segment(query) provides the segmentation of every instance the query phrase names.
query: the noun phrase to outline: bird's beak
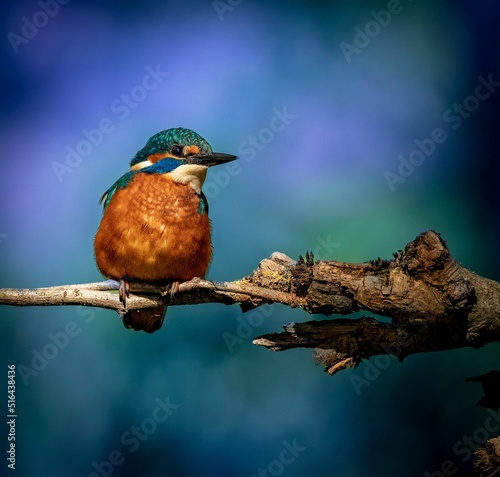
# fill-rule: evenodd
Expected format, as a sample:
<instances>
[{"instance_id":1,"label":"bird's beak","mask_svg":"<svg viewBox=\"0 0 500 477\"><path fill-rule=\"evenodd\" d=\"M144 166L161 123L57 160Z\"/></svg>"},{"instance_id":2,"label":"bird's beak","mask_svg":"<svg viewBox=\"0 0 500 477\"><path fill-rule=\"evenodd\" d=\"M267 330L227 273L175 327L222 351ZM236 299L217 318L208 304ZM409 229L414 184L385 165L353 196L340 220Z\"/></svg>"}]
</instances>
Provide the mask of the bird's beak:
<instances>
[{"instance_id":1,"label":"bird's beak","mask_svg":"<svg viewBox=\"0 0 500 477\"><path fill-rule=\"evenodd\" d=\"M205 154L193 155L189 156L185 159L187 163L192 164L196 164L205 166L209 167L226 163L237 159L238 157L234 155L223 153L217 153L216 152L209 154Z\"/></svg>"}]
</instances>

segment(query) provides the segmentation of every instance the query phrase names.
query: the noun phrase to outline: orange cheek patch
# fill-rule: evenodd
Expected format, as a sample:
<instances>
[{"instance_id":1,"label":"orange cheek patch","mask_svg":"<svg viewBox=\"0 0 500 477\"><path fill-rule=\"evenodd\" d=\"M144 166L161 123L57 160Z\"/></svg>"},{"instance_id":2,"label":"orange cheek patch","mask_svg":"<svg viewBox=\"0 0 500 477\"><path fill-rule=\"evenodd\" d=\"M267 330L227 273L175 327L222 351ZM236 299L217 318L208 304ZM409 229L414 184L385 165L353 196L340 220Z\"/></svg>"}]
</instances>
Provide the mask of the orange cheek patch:
<instances>
[{"instance_id":1,"label":"orange cheek patch","mask_svg":"<svg viewBox=\"0 0 500 477\"><path fill-rule=\"evenodd\" d=\"M157 153L149 155L147 159L153 164L161 160L162 159L169 157L171 157L175 159L179 159L175 157L165 153Z\"/></svg>"},{"instance_id":2,"label":"orange cheek patch","mask_svg":"<svg viewBox=\"0 0 500 477\"><path fill-rule=\"evenodd\" d=\"M200 153L200 149L198 146L194 145L190 146L187 146L183 149L185 149L185 154L187 155L191 154L196 155Z\"/></svg>"}]
</instances>

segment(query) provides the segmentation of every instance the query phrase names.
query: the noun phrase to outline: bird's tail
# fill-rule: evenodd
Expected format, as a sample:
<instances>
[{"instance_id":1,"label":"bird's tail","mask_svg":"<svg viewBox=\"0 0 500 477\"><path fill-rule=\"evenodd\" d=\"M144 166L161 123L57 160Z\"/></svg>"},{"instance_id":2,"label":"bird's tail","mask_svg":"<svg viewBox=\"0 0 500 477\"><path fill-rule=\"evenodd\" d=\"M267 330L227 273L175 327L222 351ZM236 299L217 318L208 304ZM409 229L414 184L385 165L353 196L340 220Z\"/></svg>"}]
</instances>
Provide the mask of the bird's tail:
<instances>
[{"instance_id":1,"label":"bird's tail","mask_svg":"<svg viewBox=\"0 0 500 477\"><path fill-rule=\"evenodd\" d=\"M122 314L123 324L128 329L132 328L137 331L141 331L142 330L148 333L152 333L160 329L163 323L167 310L167 306L156 307L136 310L131 310Z\"/></svg>"}]
</instances>

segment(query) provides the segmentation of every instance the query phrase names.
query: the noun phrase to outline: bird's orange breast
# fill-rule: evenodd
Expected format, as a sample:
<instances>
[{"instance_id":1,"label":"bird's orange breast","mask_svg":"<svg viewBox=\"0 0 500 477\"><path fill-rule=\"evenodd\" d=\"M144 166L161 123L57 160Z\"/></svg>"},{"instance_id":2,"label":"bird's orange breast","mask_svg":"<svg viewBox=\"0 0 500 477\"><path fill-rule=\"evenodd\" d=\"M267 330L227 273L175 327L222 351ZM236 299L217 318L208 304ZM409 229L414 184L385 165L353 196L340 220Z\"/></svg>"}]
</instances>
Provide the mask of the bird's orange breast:
<instances>
[{"instance_id":1,"label":"bird's orange breast","mask_svg":"<svg viewBox=\"0 0 500 477\"><path fill-rule=\"evenodd\" d=\"M211 259L212 252L208 214L200 206L200 198L190 186L176 183L167 175L138 173L125 188L117 189L105 211L95 238L94 248L97 265L102 274L110 278L154 282L186 281L196 277L204 277Z\"/></svg>"}]
</instances>

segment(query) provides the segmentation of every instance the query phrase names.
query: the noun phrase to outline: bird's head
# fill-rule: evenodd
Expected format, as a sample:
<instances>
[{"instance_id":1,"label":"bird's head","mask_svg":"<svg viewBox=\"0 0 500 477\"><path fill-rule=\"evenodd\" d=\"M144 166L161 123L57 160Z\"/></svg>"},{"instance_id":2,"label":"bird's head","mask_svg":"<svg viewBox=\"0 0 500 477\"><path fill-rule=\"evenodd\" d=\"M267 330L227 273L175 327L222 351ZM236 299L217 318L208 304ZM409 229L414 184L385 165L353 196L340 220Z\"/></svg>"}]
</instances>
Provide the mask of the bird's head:
<instances>
[{"instance_id":1,"label":"bird's head","mask_svg":"<svg viewBox=\"0 0 500 477\"><path fill-rule=\"evenodd\" d=\"M206 176L207 169L212 166L226 163L238 159L235 155L213 152L209 143L198 134L191 130L179 127L162 131L149 138L145 146L138 151L130 163L131 170L140 170L144 168L143 172L154 173L170 174L174 181L182 183L189 184L199 193Z\"/></svg>"}]
</instances>

